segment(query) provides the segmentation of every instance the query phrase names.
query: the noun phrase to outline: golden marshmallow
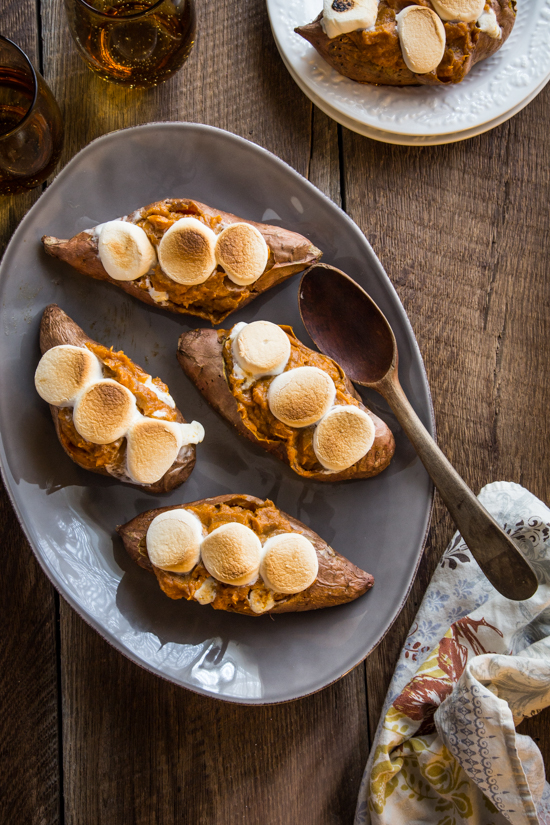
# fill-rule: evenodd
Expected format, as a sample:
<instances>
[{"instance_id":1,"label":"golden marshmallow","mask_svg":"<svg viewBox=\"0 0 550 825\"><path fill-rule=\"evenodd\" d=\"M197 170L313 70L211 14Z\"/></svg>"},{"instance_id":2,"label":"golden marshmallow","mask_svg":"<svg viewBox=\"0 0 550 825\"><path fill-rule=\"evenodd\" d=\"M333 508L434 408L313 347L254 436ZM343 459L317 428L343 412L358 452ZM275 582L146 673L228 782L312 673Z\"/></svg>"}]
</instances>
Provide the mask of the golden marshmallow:
<instances>
[{"instance_id":1,"label":"golden marshmallow","mask_svg":"<svg viewBox=\"0 0 550 825\"><path fill-rule=\"evenodd\" d=\"M278 325L265 321L256 321L249 324L245 324L235 337L232 349L234 358L239 367L245 372L253 376L265 376L281 372L288 362L291 350L289 337Z\"/></svg>"},{"instance_id":2,"label":"golden marshmallow","mask_svg":"<svg viewBox=\"0 0 550 825\"><path fill-rule=\"evenodd\" d=\"M253 283L263 274L269 257L269 250L265 241L258 229L250 224L238 222L230 225L219 234L216 243L216 260L231 280L238 285L247 285Z\"/></svg>"},{"instance_id":3,"label":"golden marshmallow","mask_svg":"<svg viewBox=\"0 0 550 825\"><path fill-rule=\"evenodd\" d=\"M312 585L318 575L318 561L317 554L313 545L307 538L298 533L285 533L269 538L265 543L263 549L264 553L260 569L260 574L266 586L275 592L285 594L293 594L303 591Z\"/></svg>"},{"instance_id":4,"label":"golden marshmallow","mask_svg":"<svg viewBox=\"0 0 550 825\"><path fill-rule=\"evenodd\" d=\"M175 222L166 232L161 239L158 249L159 262L166 275L176 282L185 285L197 285L207 280L216 268L215 248L216 242L216 236L213 230L194 217L185 217Z\"/></svg>"},{"instance_id":5,"label":"golden marshmallow","mask_svg":"<svg viewBox=\"0 0 550 825\"><path fill-rule=\"evenodd\" d=\"M325 415L333 404L336 392L334 383L327 373L316 367L303 366L285 372L278 376L271 382L268 392L268 404L272 413L276 418L289 426L300 428L314 424Z\"/></svg>"},{"instance_id":6,"label":"golden marshmallow","mask_svg":"<svg viewBox=\"0 0 550 825\"><path fill-rule=\"evenodd\" d=\"M362 458L371 449L375 436L375 426L369 415L358 407L351 405L343 405L332 408L316 427L313 438L313 448L318 461L324 468L333 472L338 472L349 468Z\"/></svg>"},{"instance_id":7,"label":"golden marshmallow","mask_svg":"<svg viewBox=\"0 0 550 825\"><path fill-rule=\"evenodd\" d=\"M128 389L111 379L106 379L93 384L84 391L75 404L73 415L73 422L78 433L85 439L96 444L103 444L110 443L125 435L137 411L135 397Z\"/></svg>"},{"instance_id":8,"label":"golden marshmallow","mask_svg":"<svg viewBox=\"0 0 550 825\"><path fill-rule=\"evenodd\" d=\"M446 38L444 26L439 16L431 9L425 6L407 6L396 17L398 35L404 60L410 71L419 74L425 74L435 70L443 58L445 50Z\"/></svg>"},{"instance_id":9,"label":"golden marshmallow","mask_svg":"<svg viewBox=\"0 0 550 825\"><path fill-rule=\"evenodd\" d=\"M101 379L103 375L101 365L95 355L89 349L68 345L60 345L50 349L42 356L35 373L35 386L39 394L47 403L60 407L73 404L76 397L88 384Z\"/></svg>"},{"instance_id":10,"label":"golden marshmallow","mask_svg":"<svg viewBox=\"0 0 550 825\"><path fill-rule=\"evenodd\" d=\"M149 484L156 482L165 474L177 458L181 445L180 424L144 417L134 423L127 434L127 467L130 477L138 483Z\"/></svg>"},{"instance_id":11,"label":"golden marshmallow","mask_svg":"<svg viewBox=\"0 0 550 825\"><path fill-rule=\"evenodd\" d=\"M194 515L185 509L179 508L162 513L155 517L149 526L146 536L147 551L149 558L154 565L162 569L174 572L183 573L190 572L200 560L200 548L203 530L200 520Z\"/></svg>"},{"instance_id":12,"label":"golden marshmallow","mask_svg":"<svg viewBox=\"0 0 550 825\"><path fill-rule=\"evenodd\" d=\"M145 232L141 227L127 221L115 220L102 225L98 241L98 251L101 262L110 277L119 281L132 281L146 274L156 262L156 253Z\"/></svg>"},{"instance_id":13,"label":"golden marshmallow","mask_svg":"<svg viewBox=\"0 0 550 825\"><path fill-rule=\"evenodd\" d=\"M442 20L447 21L453 21L472 22L477 21L484 9L486 0L432 0L432 5Z\"/></svg>"},{"instance_id":14,"label":"golden marshmallow","mask_svg":"<svg viewBox=\"0 0 550 825\"><path fill-rule=\"evenodd\" d=\"M249 528L239 522L233 522L222 525L211 532L203 541L201 549L202 561L209 574L221 582L236 586L253 583L257 579L261 557L261 544L257 535Z\"/></svg>"}]
</instances>

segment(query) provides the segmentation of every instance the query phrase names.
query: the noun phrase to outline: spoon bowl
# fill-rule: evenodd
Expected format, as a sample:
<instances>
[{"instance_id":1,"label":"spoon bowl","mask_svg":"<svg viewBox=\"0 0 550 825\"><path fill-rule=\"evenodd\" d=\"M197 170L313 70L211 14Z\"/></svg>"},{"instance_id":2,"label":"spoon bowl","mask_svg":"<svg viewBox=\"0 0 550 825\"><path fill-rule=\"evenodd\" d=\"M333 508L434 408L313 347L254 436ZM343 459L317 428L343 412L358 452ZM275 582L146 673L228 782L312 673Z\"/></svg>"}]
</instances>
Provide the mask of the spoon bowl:
<instances>
[{"instance_id":1,"label":"spoon bowl","mask_svg":"<svg viewBox=\"0 0 550 825\"><path fill-rule=\"evenodd\" d=\"M372 386L382 379L390 370L397 367L397 346L394 334L386 318L370 296L347 275L323 263L311 269L302 277L299 300L301 317L308 332L319 348L340 364L350 379L364 386Z\"/></svg>"},{"instance_id":2,"label":"spoon bowl","mask_svg":"<svg viewBox=\"0 0 550 825\"><path fill-rule=\"evenodd\" d=\"M501 594L513 600L525 600L536 592L538 584L536 575L513 541L500 527L457 473L427 431L407 399L398 379L398 351L394 334L384 314L366 292L346 274L326 264L315 264L303 274L299 291L299 304L302 320L310 336L321 351L339 363L351 380L377 391L386 399L431 477L465 542L488 579Z\"/></svg>"}]
</instances>

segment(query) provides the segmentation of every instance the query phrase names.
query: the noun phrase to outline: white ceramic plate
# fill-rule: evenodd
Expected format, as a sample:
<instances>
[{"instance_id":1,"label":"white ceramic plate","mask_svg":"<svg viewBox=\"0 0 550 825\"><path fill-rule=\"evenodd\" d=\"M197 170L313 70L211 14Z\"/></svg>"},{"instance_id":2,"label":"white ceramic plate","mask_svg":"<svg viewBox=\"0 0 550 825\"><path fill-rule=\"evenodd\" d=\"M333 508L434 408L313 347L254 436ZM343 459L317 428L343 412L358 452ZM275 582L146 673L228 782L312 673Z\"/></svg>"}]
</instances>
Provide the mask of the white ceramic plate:
<instances>
[{"instance_id":1,"label":"white ceramic plate","mask_svg":"<svg viewBox=\"0 0 550 825\"><path fill-rule=\"evenodd\" d=\"M305 93L317 102L322 101L339 121L343 118L358 125L354 130L359 132L361 127L396 136L407 136L403 143L412 144L411 138L436 136L438 143L446 142L442 136L455 136L452 140L461 140L457 133L473 130L472 136L500 123L528 102L544 85L550 77L550 6L548 0L519 0L517 20L509 39L496 54L476 65L461 84L445 87L394 87L359 84L344 77L328 66L311 45L293 31L295 27L312 21L322 9L322 0L267 0L269 16L276 42L293 76Z\"/></svg>"},{"instance_id":2,"label":"white ceramic plate","mask_svg":"<svg viewBox=\"0 0 550 825\"><path fill-rule=\"evenodd\" d=\"M37 558L56 587L80 615L123 654L154 673L200 693L242 703L259 704L293 699L323 688L360 662L390 627L405 600L423 549L432 504L432 486L422 465L388 409L376 394L363 393L369 403L389 424L396 437L396 455L389 468L374 479L335 484L305 481L276 459L237 435L233 428L216 415L184 375L175 356L180 332L206 323L145 306L109 284L83 276L42 252L41 234L66 237L165 197L190 197L246 218L278 224L297 230L325 251L324 259L355 277L372 295L392 324L398 342L402 385L425 425L433 431L428 384L412 329L392 285L363 234L343 212L289 166L260 147L224 131L196 124L162 123L137 127L103 136L82 150L47 188L16 230L0 266L0 386L0 459L6 486ZM376 577L373 590L350 604L313 612L251 618L165 597L153 576L130 561L114 529L144 510L232 492L247 493L274 500L280 508L310 526L339 551ZM197 450L197 464L187 483L161 497L79 468L66 456L56 438L50 412L34 390L33 375L39 358L38 329L44 306L55 301L96 340L121 350L166 382L185 418L202 421L207 435ZM292 325L302 340L309 341L300 320L297 301L299 278L295 276L232 315L226 325L262 318Z\"/></svg>"},{"instance_id":3,"label":"white ceramic plate","mask_svg":"<svg viewBox=\"0 0 550 825\"><path fill-rule=\"evenodd\" d=\"M287 60L277 40L275 40L284 63L291 76L299 87L321 111L345 127L362 135L377 141L396 145L427 146L442 145L466 140L489 131L508 120L528 105L542 90L550 79L550 75L526 98L511 110L502 114L493 120L460 132L441 135L417 136L402 135L376 129L346 116L334 109L324 100L308 90L302 78L294 72L293 68Z\"/></svg>"}]
</instances>

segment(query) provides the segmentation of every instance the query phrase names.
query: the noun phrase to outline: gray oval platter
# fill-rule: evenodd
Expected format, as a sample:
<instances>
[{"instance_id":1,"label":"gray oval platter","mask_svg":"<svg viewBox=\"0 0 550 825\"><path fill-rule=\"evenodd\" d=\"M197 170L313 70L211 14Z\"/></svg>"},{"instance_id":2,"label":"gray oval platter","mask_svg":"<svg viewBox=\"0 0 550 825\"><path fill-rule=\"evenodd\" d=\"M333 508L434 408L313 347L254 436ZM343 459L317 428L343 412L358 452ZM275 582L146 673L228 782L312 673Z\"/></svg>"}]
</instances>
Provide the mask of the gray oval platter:
<instances>
[{"instance_id":1,"label":"gray oval platter","mask_svg":"<svg viewBox=\"0 0 550 825\"><path fill-rule=\"evenodd\" d=\"M174 316L140 303L110 285L84 277L44 254L39 238L44 234L66 237L165 197L189 197L249 219L283 225L303 234L324 251L323 260L342 269L362 284L378 303L394 328L400 352L400 375L404 389L423 422L433 434L431 399L422 361L408 318L385 272L362 233L346 215L300 175L270 153L243 139L213 127L183 123L158 123L107 134L84 148L50 185L16 230L0 267L2 354L0 361L0 455L5 483L28 539L44 571L71 606L111 644L137 664L195 692L249 705L287 701L315 692L338 679L365 658L391 626L405 600L423 549L433 501L433 485L381 397L365 392L366 402L386 420L396 436L397 450L390 468L374 479L329 485L302 481L284 465L242 439L212 411L180 370L175 354L179 333L205 324L187 316ZM339 551L376 577L372 591L349 605L306 613L251 618L165 597L154 578L127 558L114 528L146 509L233 492L247 493L274 500L280 508L310 526ZM142 367L165 381L186 418L201 420L207 432L191 477L183 486L162 498L77 468L64 453L55 436L49 410L34 391L33 374L39 358L38 333L41 312L49 302L57 302L92 338L124 351ZM300 338L311 345L300 320L297 303L298 275L231 316L222 326L261 318L292 325Z\"/></svg>"}]
</instances>

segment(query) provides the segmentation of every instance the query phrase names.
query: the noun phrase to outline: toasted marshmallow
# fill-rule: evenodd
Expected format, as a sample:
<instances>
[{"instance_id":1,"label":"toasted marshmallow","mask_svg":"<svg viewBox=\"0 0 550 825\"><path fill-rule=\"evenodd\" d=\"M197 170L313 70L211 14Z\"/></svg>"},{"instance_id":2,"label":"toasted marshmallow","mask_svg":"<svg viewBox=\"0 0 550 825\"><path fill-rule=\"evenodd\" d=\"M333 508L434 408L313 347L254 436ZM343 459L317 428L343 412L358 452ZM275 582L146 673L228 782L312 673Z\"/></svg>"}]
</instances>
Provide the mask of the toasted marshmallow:
<instances>
[{"instance_id":1,"label":"toasted marshmallow","mask_svg":"<svg viewBox=\"0 0 550 825\"><path fill-rule=\"evenodd\" d=\"M299 533L285 533L269 538L265 543L263 549L264 553L260 569L260 574L266 586L277 593L293 594L303 591L313 584L318 574L318 561L317 554L313 545L309 540Z\"/></svg>"},{"instance_id":2,"label":"toasted marshmallow","mask_svg":"<svg viewBox=\"0 0 550 825\"><path fill-rule=\"evenodd\" d=\"M50 349L42 356L35 373L35 386L40 396L48 403L59 407L72 405L80 392L90 383L101 380L103 376L101 364L95 355L89 349L68 345L60 345Z\"/></svg>"},{"instance_id":3,"label":"toasted marshmallow","mask_svg":"<svg viewBox=\"0 0 550 825\"><path fill-rule=\"evenodd\" d=\"M147 235L141 227L126 221L115 220L102 225L98 240L98 251L101 262L110 277L119 281L132 281L146 274L156 262L156 252Z\"/></svg>"},{"instance_id":4,"label":"toasted marshmallow","mask_svg":"<svg viewBox=\"0 0 550 825\"><path fill-rule=\"evenodd\" d=\"M335 407L328 412L316 427L313 438L313 448L318 461L325 469L336 472L344 470L352 466L364 456L371 449L375 436L375 426L370 416L358 407L351 405L343 405Z\"/></svg>"},{"instance_id":5,"label":"toasted marshmallow","mask_svg":"<svg viewBox=\"0 0 550 825\"><path fill-rule=\"evenodd\" d=\"M151 484L161 479L174 463L182 446L201 442L204 437L204 429L200 423L195 421L190 424L184 424L139 416L131 426L127 434L127 467L130 477L138 483Z\"/></svg>"},{"instance_id":6,"label":"toasted marshmallow","mask_svg":"<svg viewBox=\"0 0 550 825\"><path fill-rule=\"evenodd\" d=\"M203 605L212 603L214 601L217 594L217 581L209 576L193 594L193 598L201 604Z\"/></svg>"},{"instance_id":7,"label":"toasted marshmallow","mask_svg":"<svg viewBox=\"0 0 550 825\"><path fill-rule=\"evenodd\" d=\"M398 35L404 60L410 71L419 74L426 74L436 69L444 56L446 40L445 30L441 19L433 10L423 6L407 6L396 17Z\"/></svg>"},{"instance_id":8,"label":"toasted marshmallow","mask_svg":"<svg viewBox=\"0 0 550 825\"><path fill-rule=\"evenodd\" d=\"M291 349L289 337L278 325L266 321L258 321L248 324L238 324L239 330L233 339L232 350L234 361L245 373L256 378L262 376L269 376L279 374L283 371L289 360Z\"/></svg>"},{"instance_id":9,"label":"toasted marshmallow","mask_svg":"<svg viewBox=\"0 0 550 825\"><path fill-rule=\"evenodd\" d=\"M231 280L238 285L247 285L256 281L263 273L267 264L269 254L269 250L263 236L258 229L248 223L238 222L226 227L217 238L216 245L216 260Z\"/></svg>"},{"instance_id":10,"label":"toasted marshmallow","mask_svg":"<svg viewBox=\"0 0 550 825\"><path fill-rule=\"evenodd\" d=\"M190 572L200 560L200 549L203 533L202 525L199 519L192 513L184 509L175 509L160 514L153 519L146 534L146 542L149 559L156 566L164 570L181 573Z\"/></svg>"},{"instance_id":11,"label":"toasted marshmallow","mask_svg":"<svg viewBox=\"0 0 550 825\"><path fill-rule=\"evenodd\" d=\"M494 39L499 39L502 35L502 31L500 27L494 10L491 8L482 13L477 20L477 26L484 32Z\"/></svg>"},{"instance_id":12,"label":"toasted marshmallow","mask_svg":"<svg viewBox=\"0 0 550 825\"><path fill-rule=\"evenodd\" d=\"M303 366L285 372L278 376L272 381L268 391L268 404L272 413L276 418L289 426L300 428L312 425L324 416L333 404L336 392L334 383L327 373L316 367Z\"/></svg>"},{"instance_id":13,"label":"toasted marshmallow","mask_svg":"<svg viewBox=\"0 0 550 825\"><path fill-rule=\"evenodd\" d=\"M239 522L232 522L223 525L212 531L203 541L201 549L202 560L204 565L211 576L224 583L236 586L253 583L257 578L260 564L262 547L258 536L249 528Z\"/></svg>"},{"instance_id":14,"label":"toasted marshmallow","mask_svg":"<svg viewBox=\"0 0 550 825\"><path fill-rule=\"evenodd\" d=\"M177 458L181 445L181 437L178 426L172 422L143 417L132 426L127 435L127 454L126 458L128 472L131 478L138 483L151 484L161 479Z\"/></svg>"},{"instance_id":15,"label":"toasted marshmallow","mask_svg":"<svg viewBox=\"0 0 550 825\"><path fill-rule=\"evenodd\" d=\"M166 232L161 239L158 249L159 262L163 270L173 281L185 285L194 285L202 283L207 280L216 268L215 248L216 244L216 236L212 229L193 217L185 217L175 222Z\"/></svg>"},{"instance_id":16,"label":"toasted marshmallow","mask_svg":"<svg viewBox=\"0 0 550 825\"><path fill-rule=\"evenodd\" d=\"M483 11L486 0L432 0L432 5L442 20L447 21L453 21L472 22L477 21Z\"/></svg>"},{"instance_id":17,"label":"toasted marshmallow","mask_svg":"<svg viewBox=\"0 0 550 825\"><path fill-rule=\"evenodd\" d=\"M326 35L331 39L339 35L362 29L371 29L375 24L378 12L379 0L324 0L323 7L323 19Z\"/></svg>"},{"instance_id":18,"label":"toasted marshmallow","mask_svg":"<svg viewBox=\"0 0 550 825\"><path fill-rule=\"evenodd\" d=\"M96 444L105 444L113 442L124 435L128 429L137 412L135 397L129 390L114 380L106 379L93 384L80 395L75 404L73 415L73 422L78 433L86 440Z\"/></svg>"}]
</instances>

